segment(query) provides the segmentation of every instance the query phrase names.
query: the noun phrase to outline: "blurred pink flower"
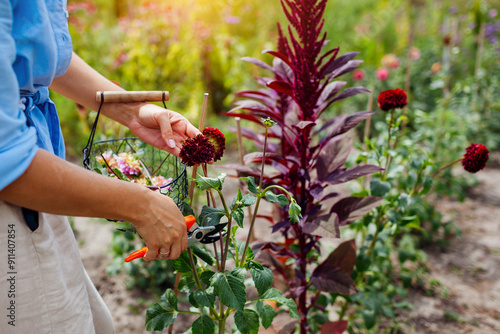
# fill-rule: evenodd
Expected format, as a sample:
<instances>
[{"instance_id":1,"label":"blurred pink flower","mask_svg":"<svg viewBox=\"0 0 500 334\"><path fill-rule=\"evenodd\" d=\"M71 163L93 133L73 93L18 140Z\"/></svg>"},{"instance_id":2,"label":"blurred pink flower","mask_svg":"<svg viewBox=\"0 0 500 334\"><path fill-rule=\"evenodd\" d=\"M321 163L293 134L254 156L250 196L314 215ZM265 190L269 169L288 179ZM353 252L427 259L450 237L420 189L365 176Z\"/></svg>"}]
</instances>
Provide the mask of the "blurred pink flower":
<instances>
[{"instance_id":1,"label":"blurred pink flower","mask_svg":"<svg viewBox=\"0 0 500 334\"><path fill-rule=\"evenodd\" d=\"M73 13L79 10L82 10L86 12L86 14L90 15L94 14L97 8L96 4L92 1L84 1L80 2L72 2L68 3L67 8L68 13Z\"/></svg>"},{"instance_id":2,"label":"blurred pink flower","mask_svg":"<svg viewBox=\"0 0 500 334\"><path fill-rule=\"evenodd\" d=\"M377 79L382 80L380 81L385 81L387 80L389 76L389 72L386 68L382 67L376 70L376 75Z\"/></svg>"},{"instance_id":3,"label":"blurred pink flower","mask_svg":"<svg viewBox=\"0 0 500 334\"><path fill-rule=\"evenodd\" d=\"M360 81L364 79L365 78L365 74L364 70L360 69L355 69L352 75L354 80L356 81Z\"/></svg>"},{"instance_id":4,"label":"blurred pink flower","mask_svg":"<svg viewBox=\"0 0 500 334\"><path fill-rule=\"evenodd\" d=\"M122 65L122 64L128 60L128 56L125 52L121 52L115 59L113 63L114 67L118 67Z\"/></svg>"},{"instance_id":5,"label":"blurred pink flower","mask_svg":"<svg viewBox=\"0 0 500 334\"><path fill-rule=\"evenodd\" d=\"M387 54L382 57L381 62L383 67L392 69L396 69L399 67L400 63L400 62L396 55L392 54Z\"/></svg>"},{"instance_id":6,"label":"blurred pink flower","mask_svg":"<svg viewBox=\"0 0 500 334\"><path fill-rule=\"evenodd\" d=\"M419 48L413 47L410 50L410 59L414 61L419 59L421 55Z\"/></svg>"},{"instance_id":7,"label":"blurred pink flower","mask_svg":"<svg viewBox=\"0 0 500 334\"><path fill-rule=\"evenodd\" d=\"M229 16L229 15L225 17L225 21L229 24L237 24L241 22L241 18L237 16Z\"/></svg>"}]
</instances>

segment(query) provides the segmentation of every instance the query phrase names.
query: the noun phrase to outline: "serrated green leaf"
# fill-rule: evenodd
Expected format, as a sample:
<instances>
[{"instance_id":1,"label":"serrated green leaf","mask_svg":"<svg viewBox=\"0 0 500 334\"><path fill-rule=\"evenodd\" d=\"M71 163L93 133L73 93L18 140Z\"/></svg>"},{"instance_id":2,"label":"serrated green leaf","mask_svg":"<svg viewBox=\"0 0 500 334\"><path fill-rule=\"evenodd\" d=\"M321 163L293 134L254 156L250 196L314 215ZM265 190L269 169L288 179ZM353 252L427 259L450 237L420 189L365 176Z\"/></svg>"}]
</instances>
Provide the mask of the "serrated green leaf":
<instances>
[{"instance_id":1,"label":"serrated green leaf","mask_svg":"<svg viewBox=\"0 0 500 334\"><path fill-rule=\"evenodd\" d=\"M255 194L259 193L259 191L255 183L255 181L254 177L250 176L246 177L241 177L240 179L247 181L248 190L253 193Z\"/></svg>"},{"instance_id":2,"label":"serrated green leaf","mask_svg":"<svg viewBox=\"0 0 500 334\"><path fill-rule=\"evenodd\" d=\"M294 318L299 319L299 316L297 311L297 307L293 299L284 297L282 293L280 291L275 288L270 288L259 298L262 300L271 300L284 305L285 306L289 309L290 316Z\"/></svg>"},{"instance_id":3,"label":"serrated green leaf","mask_svg":"<svg viewBox=\"0 0 500 334\"><path fill-rule=\"evenodd\" d=\"M154 304L147 310L146 315L145 326L147 331L161 331L165 328L174 323L176 319L178 313L173 310L167 310L158 304Z\"/></svg>"},{"instance_id":4,"label":"serrated green leaf","mask_svg":"<svg viewBox=\"0 0 500 334\"><path fill-rule=\"evenodd\" d=\"M161 297L161 305L166 308L170 308L178 312L178 308L177 304L178 302L177 297L172 289L167 289L163 295Z\"/></svg>"},{"instance_id":5,"label":"serrated green leaf","mask_svg":"<svg viewBox=\"0 0 500 334\"><path fill-rule=\"evenodd\" d=\"M262 321L262 326L266 329L270 327L274 318L276 313L275 312L272 306L260 300L258 300L256 305L257 309L258 312Z\"/></svg>"},{"instance_id":6,"label":"serrated green leaf","mask_svg":"<svg viewBox=\"0 0 500 334\"><path fill-rule=\"evenodd\" d=\"M269 191L267 191L266 194L266 199L271 203L277 203L281 206L284 206L288 204L289 203L287 197L283 194L274 194L273 192Z\"/></svg>"},{"instance_id":7,"label":"serrated green leaf","mask_svg":"<svg viewBox=\"0 0 500 334\"><path fill-rule=\"evenodd\" d=\"M221 190L226 175L225 173L221 173L217 178L213 178L205 177L201 175L198 174L196 179L195 181L197 188L203 191L204 190L213 189L217 190Z\"/></svg>"},{"instance_id":8,"label":"serrated green leaf","mask_svg":"<svg viewBox=\"0 0 500 334\"><path fill-rule=\"evenodd\" d=\"M179 285L179 291L186 292L184 293L189 293L194 288L195 284L194 278L192 272L187 272L189 273L183 273L180 280Z\"/></svg>"},{"instance_id":9,"label":"serrated green leaf","mask_svg":"<svg viewBox=\"0 0 500 334\"><path fill-rule=\"evenodd\" d=\"M385 181L381 181L380 179L372 179L370 182L370 191L372 196L376 196L383 197L389 191L391 187L390 183Z\"/></svg>"},{"instance_id":10,"label":"serrated green leaf","mask_svg":"<svg viewBox=\"0 0 500 334\"><path fill-rule=\"evenodd\" d=\"M245 244L245 242L240 240L236 240L236 242L238 250L238 254L241 256L244 250ZM255 258L253 251L251 247L247 247L246 252L246 261L249 261Z\"/></svg>"},{"instance_id":11,"label":"serrated green leaf","mask_svg":"<svg viewBox=\"0 0 500 334\"><path fill-rule=\"evenodd\" d=\"M292 200L289 207L289 211L290 221L295 223L299 223L299 220L301 216L301 208L293 198Z\"/></svg>"},{"instance_id":12,"label":"serrated green leaf","mask_svg":"<svg viewBox=\"0 0 500 334\"><path fill-rule=\"evenodd\" d=\"M137 233L137 231L134 225L133 224L129 224L129 225L122 227L117 228L115 229L122 232L126 232Z\"/></svg>"},{"instance_id":13,"label":"serrated green leaf","mask_svg":"<svg viewBox=\"0 0 500 334\"><path fill-rule=\"evenodd\" d=\"M223 209L218 208L214 208L207 206L203 206L201 212L199 216L199 225L202 226L214 226L220 223L221 218L225 216L225 210Z\"/></svg>"},{"instance_id":14,"label":"serrated green leaf","mask_svg":"<svg viewBox=\"0 0 500 334\"><path fill-rule=\"evenodd\" d=\"M187 251L187 250L182 253L178 259L172 261L174 268L179 272L184 273L191 272L192 270L191 264L189 259L189 255ZM196 266L197 260L198 259L194 258L193 259Z\"/></svg>"},{"instance_id":15,"label":"serrated green leaf","mask_svg":"<svg viewBox=\"0 0 500 334\"><path fill-rule=\"evenodd\" d=\"M251 194L246 194L241 200L242 203L243 201L243 206L247 207L255 204L257 199L257 198L255 195Z\"/></svg>"},{"instance_id":16,"label":"serrated green leaf","mask_svg":"<svg viewBox=\"0 0 500 334\"><path fill-rule=\"evenodd\" d=\"M236 222L240 228L243 228L244 214L244 212L242 208L237 208L231 212L231 214L233 218Z\"/></svg>"},{"instance_id":17,"label":"serrated green leaf","mask_svg":"<svg viewBox=\"0 0 500 334\"><path fill-rule=\"evenodd\" d=\"M215 303L215 295L207 293L206 291L200 290L196 290L189 296L193 296L194 300L201 306L212 307L214 307Z\"/></svg>"},{"instance_id":18,"label":"serrated green leaf","mask_svg":"<svg viewBox=\"0 0 500 334\"><path fill-rule=\"evenodd\" d=\"M245 279L247 273L245 268L235 267L231 272L232 275L236 277L241 279Z\"/></svg>"},{"instance_id":19,"label":"serrated green leaf","mask_svg":"<svg viewBox=\"0 0 500 334\"><path fill-rule=\"evenodd\" d=\"M250 272L251 275L255 284L255 286L260 296L266 292L272 285L273 281L273 275L272 271L268 268L264 266L261 270L257 267L251 267Z\"/></svg>"},{"instance_id":20,"label":"serrated green leaf","mask_svg":"<svg viewBox=\"0 0 500 334\"><path fill-rule=\"evenodd\" d=\"M194 292L188 295L188 300L191 305L197 308L201 308L201 307L197 301L195 300L194 296ZM198 291L197 289L196 291Z\"/></svg>"},{"instance_id":21,"label":"serrated green leaf","mask_svg":"<svg viewBox=\"0 0 500 334\"><path fill-rule=\"evenodd\" d=\"M181 209L181 211L184 217L185 216L191 215L196 216L193 209L191 207L185 200L182 204Z\"/></svg>"},{"instance_id":22,"label":"serrated green leaf","mask_svg":"<svg viewBox=\"0 0 500 334\"><path fill-rule=\"evenodd\" d=\"M192 327L192 332L198 334L211 334L215 333L215 325L214 320L213 320L207 315L203 314L193 322Z\"/></svg>"},{"instance_id":23,"label":"serrated green leaf","mask_svg":"<svg viewBox=\"0 0 500 334\"><path fill-rule=\"evenodd\" d=\"M227 306L238 310L242 312L246 301L246 295L245 286L243 281L234 276L228 271L224 274L219 272L214 275L211 279L211 284L214 288L214 292L219 298L222 303Z\"/></svg>"},{"instance_id":24,"label":"serrated green leaf","mask_svg":"<svg viewBox=\"0 0 500 334\"><path fill-rule=\"evenodd\" d=\"M259 327L259 315L254 311L246 308L243 312L237 311L234 316L235 323L239 331L243 334L257 334Z\"/></svg>"},{"instance_id":25,"label":"serrated green leaf","mask_svg":"<svg viewBox=\"0 0 500 334\"><path fill-rule=\"evenodd\" d=\"M214 272L210 270L206 270L202 272L199 277L202 282L206 285L210 285L210 280L215 273L216 272Z\"/></svg>"},{"instance_id":26,"label":"serrated green leaf","mask_svg":"<svg viewBox=\"0 0 500 334\"><path fill-rule=\"evenodd\" d=\"M205 262L209 265L214 265L215 261L215 260L208 251L200 247L195 244L194 243L191 247L192 250L195 255L199 258Z\"/></svg>"}]
</instances>

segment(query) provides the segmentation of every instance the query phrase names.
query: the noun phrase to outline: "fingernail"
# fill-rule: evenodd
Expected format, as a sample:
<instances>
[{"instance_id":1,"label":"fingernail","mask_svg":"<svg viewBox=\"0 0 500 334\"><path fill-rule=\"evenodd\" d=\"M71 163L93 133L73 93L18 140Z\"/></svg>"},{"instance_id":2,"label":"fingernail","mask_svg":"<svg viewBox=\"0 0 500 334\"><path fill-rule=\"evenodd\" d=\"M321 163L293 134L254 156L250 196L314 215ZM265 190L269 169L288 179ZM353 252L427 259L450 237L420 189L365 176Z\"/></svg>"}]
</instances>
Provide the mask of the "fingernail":
<instances>
[{"instance_id":1,"label":"fingernail","mask_svg":"<svg viewBox=\"0 0 500 334\"><path fill-rule=\"evenodd\" d=\"M169 139L168 142L168 144L170 148L174 148L176 147L175 142L173 139Z\"/></svg>"}]
</instances>

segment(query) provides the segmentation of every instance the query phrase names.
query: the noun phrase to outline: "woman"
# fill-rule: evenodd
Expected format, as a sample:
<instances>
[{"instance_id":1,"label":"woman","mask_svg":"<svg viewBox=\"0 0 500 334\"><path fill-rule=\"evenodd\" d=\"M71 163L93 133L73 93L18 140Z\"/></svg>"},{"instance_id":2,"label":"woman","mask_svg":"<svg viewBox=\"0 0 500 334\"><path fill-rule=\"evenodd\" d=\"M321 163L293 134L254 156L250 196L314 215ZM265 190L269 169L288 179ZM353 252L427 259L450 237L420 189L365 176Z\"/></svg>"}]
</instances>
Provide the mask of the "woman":
<instances>
[{"instance_id":1,"label":"woman","mask_svg":"<svg viewBox=\"0 0 500 334\"><path fill-rule=\"evenodd\" d=\"M67 16L65 0L0 0L0 238L0 307L3 311L0 324L0 333L76 333L114 333L110 313L84 270L73 234L65 215L109 218L129 221L136 227L149 249L144 260L175 259L188 246L184 218L171 199L139 185L108 178L88 171L64 160L64 144L55 107L48 97L49 88L91 109L96 110L95 91L122 90L88 66L85 62L72 52L71 40L67 27ZM110 103L103 107L102 114L128 127L144 141L178 156L183 140L200 132L178 113L145 103Z\"/></svg>"}]
</instances>

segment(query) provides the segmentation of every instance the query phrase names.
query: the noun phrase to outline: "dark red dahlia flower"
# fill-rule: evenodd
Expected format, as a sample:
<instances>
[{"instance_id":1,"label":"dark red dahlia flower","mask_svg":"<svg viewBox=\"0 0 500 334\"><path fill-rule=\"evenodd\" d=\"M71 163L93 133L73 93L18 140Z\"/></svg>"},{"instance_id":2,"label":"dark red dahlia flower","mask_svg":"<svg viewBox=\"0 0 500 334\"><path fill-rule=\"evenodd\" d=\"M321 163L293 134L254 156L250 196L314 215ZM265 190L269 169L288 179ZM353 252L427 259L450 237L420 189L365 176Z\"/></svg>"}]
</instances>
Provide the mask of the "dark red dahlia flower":
<instances>
[{"instance_id":1,"label":"dark red dahlia flower","mask_svg":"<svg viewBox=\"0 0 500 334\"><path fill-rule=\"evenodd\" d=\"M489 152L485 145L479 144L474 144L474 143L467 147L462 161L462 165L465 170L471 173L475 173L484 168L489 157Z\"/></svg>"},{"instance_id":2,"label":"dark red dahlia flower","mask_svg":"<svg viewBox=\"0 0 500 334\"><path fill-rule=\"evenodd\" d=\"M398 89L388 90L381 92L378 98L378 105L381 110L388 111L397 108L404 108L407 104L407 96L404 90L397 88Z\"/></svg>"},{"instance_id":3,"label":"dark red dahlia flower","mask_svg":"<svg viewBox=\"0 0 500 334\"><path fill-rule=\"evenodd\" d=\"M213 160L216 161L220 160L223 155L225 148L225 137L219 129L211 127L206 127L203 131L203 135L209 140L214 147L215 149L215 154Z\"/></svg>"},{"instance_id":4,"label":"dark red dahlia flower","mask_svg":"<svg viewBox=\"0 0 500 334\"><path fill-rule=\"evenodd\" d=\"M192 166L197 165L203 163L207 163L214 159L215 151L215 147L211 143L209 139L205 137L201 134L200 134L193 138L189 138L184 142L179 155L181 162L188 166Z\"/></svg>"}]
</instances>

